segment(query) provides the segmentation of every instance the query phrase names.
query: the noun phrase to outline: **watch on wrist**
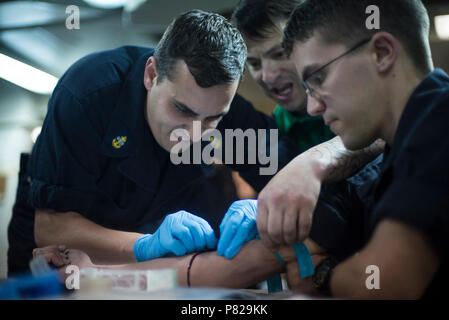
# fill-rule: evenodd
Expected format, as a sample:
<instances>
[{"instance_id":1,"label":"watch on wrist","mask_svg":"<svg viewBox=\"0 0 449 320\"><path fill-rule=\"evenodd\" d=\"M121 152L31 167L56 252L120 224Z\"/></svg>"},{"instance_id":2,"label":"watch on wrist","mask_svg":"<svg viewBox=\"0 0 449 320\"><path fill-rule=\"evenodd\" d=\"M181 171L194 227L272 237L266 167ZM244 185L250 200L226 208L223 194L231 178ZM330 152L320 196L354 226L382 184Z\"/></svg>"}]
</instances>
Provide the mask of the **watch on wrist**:
<instances>
[{"instance_id":1,"label":"watch on wrist","mask_svg":"<svg viewBox=\"0 0 449 320\"><path fill-rule=\"evenodd\" d=\"M325 296L331 296L330 287L330 280L331 274L334 268L339 262L335 257L329 256L319 263L315 269L315 272L312 279L314 287L319 293Z\"/></svg>"}]
</instances>

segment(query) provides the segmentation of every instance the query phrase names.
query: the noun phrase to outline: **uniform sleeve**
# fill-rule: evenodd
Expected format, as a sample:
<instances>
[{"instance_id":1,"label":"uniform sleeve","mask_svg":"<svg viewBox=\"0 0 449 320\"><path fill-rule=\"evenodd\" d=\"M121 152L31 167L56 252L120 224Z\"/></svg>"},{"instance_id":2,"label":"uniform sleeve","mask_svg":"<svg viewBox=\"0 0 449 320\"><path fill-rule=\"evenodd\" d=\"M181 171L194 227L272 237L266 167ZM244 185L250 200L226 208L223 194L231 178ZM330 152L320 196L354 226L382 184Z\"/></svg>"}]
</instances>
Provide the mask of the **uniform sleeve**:
<instances>
[{"instance_id":1,"label":"uniform sleeve","mask_svg":"<svg viewBox=\"0 0 449 320\"><path fill-rule=\"evenodd\" d=\"M299 151L295 144L286 137L280 138L274 119L265 114L254 109L251 103L250 103L237 94L232 103L230 111L219 124L218 128L222 134L223 140L223 159L226 160L226 153L232 150L233 158L232 163L224 163L229 167L239 172L242 177L257 191L261 190L276 173L297 155ZM226 134L226 129L237 130L241 130L242 135L249 129L253 132L257 142L250 145L246 139L245 144L244 153L240 152L235 139L233 144ZM244 159L244 164L239 163L237 158ZM259 130L265 130L265 136L261 135ZM271 135L270 130L276 131L276 135ZM255 158L255 162L249 160ZM260 148L263 143L264 149Z\"/></svg>"},{"instance_id":2,"label":"uniform sleeve","mask_svg":"<svg viewBox=\"0 0 449 320\"><path fill-rule=\"evenodd\" d=\"M52 209L59 212L74 211L82 214L88 211L95 197L96 189L96 182L99 172L98 150L101 143L101 138L98 128L95 128L81 102L63 85L59 85L55 90L48 104L48 110L41 133L38 138L31 154L28 170L31 184L29 198L30 203L34 208Z\"/></svg>"},{"instance_id":3,"label":"uniform sleeve","mask_svg":"<svg viewBox=\"0 0 449 320\"><path fill-rule=\"evenodd\" d=\"M312 226L310 234L310 238L328 250L332 255L336 256L339 260L343 260L358 251L365 244L364 229L364 220L372 208L374 200L373 191L380 175L380 165L384 155L380 155L374 160L366 165L357 173L348 179L335 183L327 184L323 185L314 213Z\"/></svg>"},{"instance_id":4,"label":"uniform sleeve","mask_svg":"<svg viewBox=\"0 0 449 320\"><path fill-rule=\"evenodd\" d=\"M432 118L427 117L415 128L406 145L396 160L395 165L384 173L385 179L392 181L379 201L374 214L374 219L391 218L412 226L423 232L431 242L437 251L447 254L449 247L447 239L449 232L449 140L444 136L447 129L446 122L449 118L448 105L434 112Z\"/></svg>"}]
</instances>

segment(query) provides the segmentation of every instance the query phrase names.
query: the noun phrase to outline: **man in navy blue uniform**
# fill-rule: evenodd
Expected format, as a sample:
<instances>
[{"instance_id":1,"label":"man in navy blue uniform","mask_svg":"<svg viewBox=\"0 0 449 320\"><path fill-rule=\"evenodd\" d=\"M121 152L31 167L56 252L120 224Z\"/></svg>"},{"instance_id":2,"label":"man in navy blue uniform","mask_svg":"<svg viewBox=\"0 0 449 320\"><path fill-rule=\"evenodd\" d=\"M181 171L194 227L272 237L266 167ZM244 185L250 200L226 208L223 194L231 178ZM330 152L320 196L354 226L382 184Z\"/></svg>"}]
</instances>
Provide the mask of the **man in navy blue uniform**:
<instances>
[{"instance_id":1,"label":"man in navy blue uniform","mask_svg":"<svg viewBox=\"0 0 449 320\"><path fill-rule=\"evenodd\" d=\"M270 118L254 110L250 104L235 94L241 79L246 58L246 47L240 33L221 16L193 10L182 15L170 25L156 49L129 46L90 55L76 62L61 78L49 101L48 112L40 135L29 159L23 155L19 187L13 216L9 229L10 248L8 255L9 273L26 271L33 247L59 243L85 250L95 261L109 263L140 261L171 254L181 255L193 251L212 249L217 244L213 229L219 223L227 207L222 206L228 199L207 199L209 192L198 192L198 184L204 184L209 168L203 164L175 165L170 161L170 151L178 141L172 141L170 135L176 129L184 129L192 135L193 121L201 121L201 132L216 127L223 132L225 128L275 128ZM271 177L259 175L259 165L231 165L259 191ZM285 164L295 153L295 149L288 149L284 154L280 146L279 165Z\"/></svg>"},{"instance_id":2,"label":"man in navy blue uniform","mask_svg":"<svg viewBox=\"0 0 449 320\"><path fill-rule=\"evenodd\" d=\"M368 145L380 137L387 143L380 178L373 190L373 196L365 205L367 209L362 224L356 227L363 231L364 238L357 253L340 262L331 257L324 258L316 268L313 282L319 291L336 297L357 298L398 298L443 297L448 284L449 218L449 140L445 138L449 119L449 76L439 68L434 70L429 43L429 16L420 0L307 0L292 13L284 32L284 46L293 59L308 94L308 112L312 115L321 115L334 133L339 135L348 149L357 149ZM380 29L367 29L366 24L368 6L377 8L381 20ZM290 276L289 280L298 282L299 278Z\"/></svg>"}]
</instances>

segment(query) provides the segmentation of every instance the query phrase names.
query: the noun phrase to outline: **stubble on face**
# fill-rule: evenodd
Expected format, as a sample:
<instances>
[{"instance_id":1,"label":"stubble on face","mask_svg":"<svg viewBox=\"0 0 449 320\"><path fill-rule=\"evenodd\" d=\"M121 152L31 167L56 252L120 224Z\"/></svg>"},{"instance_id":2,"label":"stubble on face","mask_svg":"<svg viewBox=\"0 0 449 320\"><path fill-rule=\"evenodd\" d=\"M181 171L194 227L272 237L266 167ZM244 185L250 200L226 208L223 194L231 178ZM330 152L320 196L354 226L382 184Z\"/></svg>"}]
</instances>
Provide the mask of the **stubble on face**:
<instances>
[{"instance_id":1,"label":"stubble on face","mask_svg":"<svg viewBox=\"0 0 449 320\"><path fill-rule=\"evenodd\" d=\"M194 121L201 121L201 127L203 131L207 129L215 128L221 118L217 115L223 115L229 111L230 105L239 85L239 80L232 82L234 83L218 85L207 88L203 88L199 86L184 61L178 61L175 70L175 76L170 80L167 78L154 84L152 88L148 91L146 109L148 121L152 133L156 140L166 151L170 151L180 140L185 141L190 141L194 136L192 132ZM187 106L187 112L182 111L178 106ZM177 139L173 139L172 134L176 129ZM178 133L183 132L182 136Z\"/></svg>"}]
</instances>

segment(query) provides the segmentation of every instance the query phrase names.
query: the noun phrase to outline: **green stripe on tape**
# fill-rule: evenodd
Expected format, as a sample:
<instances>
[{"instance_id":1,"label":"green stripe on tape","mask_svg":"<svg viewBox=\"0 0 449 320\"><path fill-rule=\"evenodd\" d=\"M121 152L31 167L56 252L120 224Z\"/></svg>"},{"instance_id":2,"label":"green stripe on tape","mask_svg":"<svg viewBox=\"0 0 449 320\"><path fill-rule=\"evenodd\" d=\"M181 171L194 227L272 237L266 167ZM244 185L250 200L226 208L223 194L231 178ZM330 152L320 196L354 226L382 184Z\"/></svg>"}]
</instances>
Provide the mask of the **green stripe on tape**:
<instances>
[{"instance_id":1,"label":"green stripe on tape","mask_svg":"<svg viewBox=\"0 0 449 320\"><path fill-rule=\"evenodd\" d=\"M300 277L301 279L309 277L313 275L314 273L314 268L310 253L306 246L302 243L295 243L294 245L294 249L298 264L300 273Z\"/></svg>"}]
</instances>

